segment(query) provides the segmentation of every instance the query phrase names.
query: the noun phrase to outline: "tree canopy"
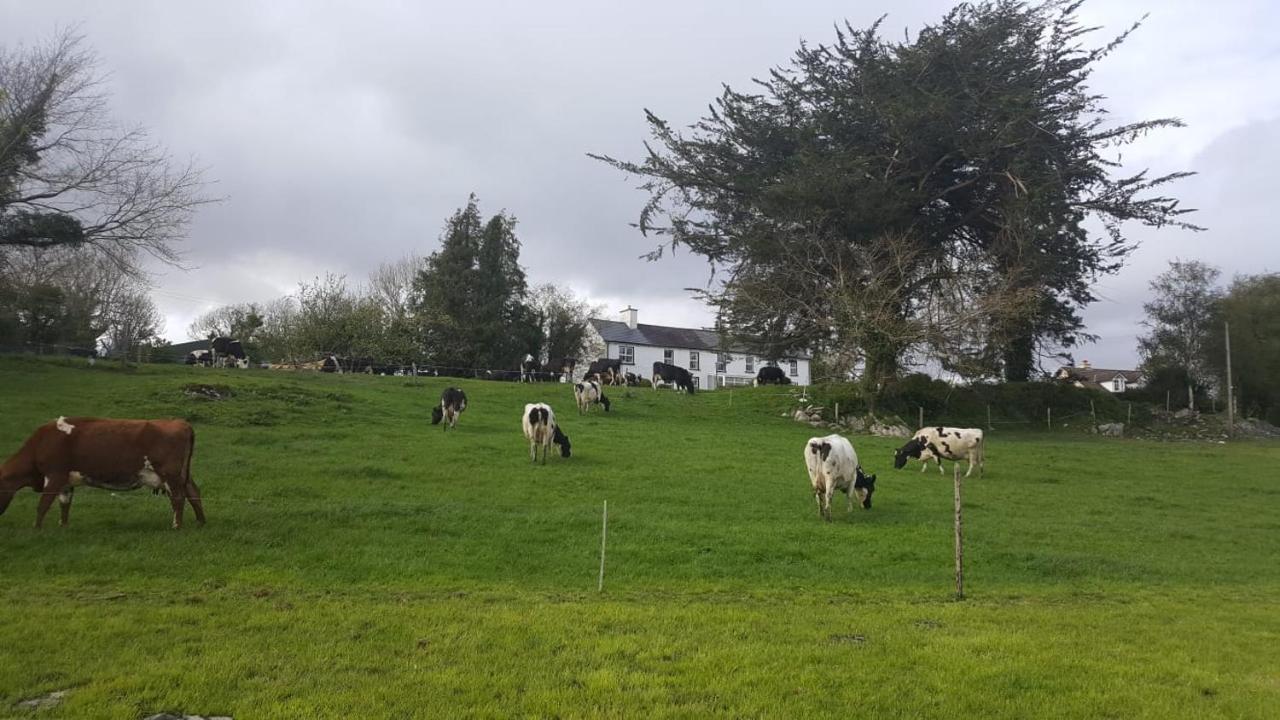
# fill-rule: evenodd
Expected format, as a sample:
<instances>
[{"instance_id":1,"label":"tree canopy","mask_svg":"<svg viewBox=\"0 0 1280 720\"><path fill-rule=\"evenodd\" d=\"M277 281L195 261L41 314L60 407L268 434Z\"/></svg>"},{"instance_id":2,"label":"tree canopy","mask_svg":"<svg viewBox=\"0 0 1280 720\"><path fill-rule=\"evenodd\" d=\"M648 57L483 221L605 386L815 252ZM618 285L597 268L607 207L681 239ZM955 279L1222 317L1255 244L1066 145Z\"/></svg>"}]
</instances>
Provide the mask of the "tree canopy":
<instances>
[{"instance_id":1,"label":"tree canopy","mask_svg":"<svg viewBox=\"0 0 1280 720\"><path fill-rule=\"evenodd\" d=\"M830 45L801 44L790 65L771 70L749 93L726 87L705 116L684 133L646 109L651 138L642 161L592 156L641 179L649 198L639 214L638 228L661 239L651 259L679 246L706 258L721 275L720 283L703 292L731 333L749 337L774 355L802 347L858 354L874 387L896 376L908 351L927 352L964 375L1026 379L1041 351L1074 345L1085 336L1079 311L1095 299L1090 286L1099 275L1116 272L1135 245L1124 234L1124 223L1191 228L1177 199L1161 194L1163 186L1189 173L1119 175L1115 150L1156 129L1182 125L1175 117L1108 126L1103 101L1086 84L1094 65L1124 41L1133 28L1097 49L1082 44L1091 29L1077 23L1078 2L996 0L960 5L910 40L896 43L880 39L879 22L861 31L846 24ZM1103 233L1090 232L1089 219L1098 220Z\"/></svg>"}]
</instances>

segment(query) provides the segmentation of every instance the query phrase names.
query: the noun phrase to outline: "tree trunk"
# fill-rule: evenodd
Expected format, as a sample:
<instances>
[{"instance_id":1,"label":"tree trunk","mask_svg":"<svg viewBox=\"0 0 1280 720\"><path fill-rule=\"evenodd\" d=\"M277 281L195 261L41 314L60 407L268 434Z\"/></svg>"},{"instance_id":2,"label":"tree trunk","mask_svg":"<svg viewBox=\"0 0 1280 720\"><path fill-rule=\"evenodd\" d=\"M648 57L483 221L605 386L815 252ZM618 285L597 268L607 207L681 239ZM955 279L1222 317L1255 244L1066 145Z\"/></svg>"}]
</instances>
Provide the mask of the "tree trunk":
<instances>
[{"instance_id":1,"label":"tree trunk","mask_svg":"<svg viewBox=\"0 0 1280 720\"><path fill-rule=\"evenodd\" d=\"M1002 351L1003 369L1004 379L1009 382L1024 382L1029 380L1035 365L1034 356L1035 339L1032 335L1011 340Z\"/></svg>"},{"instance_id":2,"label":"tree trunk","mask_svg":"<svg viewBox=\"0 0 1280 720\"><path fill-rule=\"evenodd\" d=\"M1194 390L1193 383L1188 382L1188 400L1189 404L1188 406L1190 410L1195 411L1195 403Z\"/></svg>"}]
</instances>

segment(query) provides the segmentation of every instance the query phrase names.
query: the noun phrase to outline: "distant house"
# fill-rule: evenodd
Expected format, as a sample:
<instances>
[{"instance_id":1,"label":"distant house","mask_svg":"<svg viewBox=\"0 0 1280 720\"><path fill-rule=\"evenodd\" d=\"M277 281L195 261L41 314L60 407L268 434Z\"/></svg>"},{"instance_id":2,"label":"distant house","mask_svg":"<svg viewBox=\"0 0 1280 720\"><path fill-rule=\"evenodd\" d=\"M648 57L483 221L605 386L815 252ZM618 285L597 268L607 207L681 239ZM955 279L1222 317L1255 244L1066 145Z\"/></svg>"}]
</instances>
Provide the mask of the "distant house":
<instances>
[{"instance_id":1,"label":"distant house","mask_svg":"<svg viewBox=\"0 0 1280 720\"><path fill-rule=\"evenodd\" d=\"M722 344L720 335L715 330L682 328L638 323L638 309L629 307L621 312L621 321L591 319L591 330L606 348L606 358L621 358L624 371L636 373L649 379L655 360L679 366L689 370L698 389L705 389L752 384L760 367L771 364L781 367L795 385L809 385L811 355L803 353L781 358L772 363L744 346Z\"/></svg>"},{"instance_id":2,"label":"distant house","mask_svg":"<svg viewBox=\"0 0 1280 720\"><path fill-rule=\"evenodd\" d=\"M1143 387L1147 381L1144 372L1137 370L1122 370L1095 368L1086 360L1079 366L1065 366L1059 369L1053 377L1057 380L1071 383L1077 387L1099 389L1115 393Z\"/></svg>"}]
</instances>

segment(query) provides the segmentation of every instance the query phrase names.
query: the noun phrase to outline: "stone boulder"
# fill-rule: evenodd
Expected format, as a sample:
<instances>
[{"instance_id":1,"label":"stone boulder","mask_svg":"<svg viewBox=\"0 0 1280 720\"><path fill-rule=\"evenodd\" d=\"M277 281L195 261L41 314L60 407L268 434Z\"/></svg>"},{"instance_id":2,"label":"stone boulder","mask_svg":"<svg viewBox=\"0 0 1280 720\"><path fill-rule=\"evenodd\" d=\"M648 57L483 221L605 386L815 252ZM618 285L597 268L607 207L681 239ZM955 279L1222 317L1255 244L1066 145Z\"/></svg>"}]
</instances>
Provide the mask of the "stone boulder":
<instances>
[{"instance_id":1,"label":"stone boulder","mask_svg":"<svg viewBox=\"0 0 1280 720\"><path fill-rule=\"evenodd\" d=\"M1105 423L1098 426L1097 430L1099 434L1108 437L1122 437L1124 433L1124 423Z\"/></svg>"}]
</instances>

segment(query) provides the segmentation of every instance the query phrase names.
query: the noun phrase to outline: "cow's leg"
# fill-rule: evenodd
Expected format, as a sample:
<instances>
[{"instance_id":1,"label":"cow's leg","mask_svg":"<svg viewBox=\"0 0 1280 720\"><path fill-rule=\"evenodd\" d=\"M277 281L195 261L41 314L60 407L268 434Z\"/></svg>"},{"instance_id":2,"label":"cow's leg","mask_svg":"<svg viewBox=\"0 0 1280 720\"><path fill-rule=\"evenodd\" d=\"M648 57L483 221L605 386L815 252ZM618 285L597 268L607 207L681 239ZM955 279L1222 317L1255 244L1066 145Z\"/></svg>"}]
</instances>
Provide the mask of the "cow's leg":
<instances>
[{"instance_id":1,"label":"cow's leg","mask_svg":"<svg viewBox=\"0 0 1280 720\"><path fill-rule=\"evenodd\" d=\"M0 491L0 515L3 515L12 501L16 491Z\"/></svg>"},{"instance_id":2,"label":"cow's leg","mask_svg":"<svg viewBox=\"0 0 1280 720\"><path fill-rule=\"evenodd\" d=\"M191 505L196 517L197 523L202 526L206 523L206 519L199 490L193 479L188 478L186 485L186 499Z\"/></svg>"},{"instance_id":3,"label":"cow's leg","mask_svg":"<svg viewBox=\"0 0 1280 720\"><path fill-rule=\"evenodd\" d=\"M820 518L824 518L822 503L822 488L819 486L814 486L814 495L818 513Z\"/></svg>"},{"instance_id":4,"label":"cow's leg","mask_svg":"<svg viewBox=\"0 0 1280 720\"><path fill-rule=\"evenodd\" d=\"M178 485L170 485L169 494L173 513L172 522L172 528L176 530L181 528L186 500L185 489L185 483Z\"/></svg>"},{"instance_id":5,"label":"cow's leg","mask_svg":"<svg viewBox=\"0 0 1280 720\"><path fill-rule=\"evenodd\" d=\"M830 504L834 489L834 485L828 485L824 490L822 506L823 516L827 522L831 522Z\"/></svg>"},{"instance_id":6,"label":"cow's leg","mask_svg":"<svg viewBox=\"0 0 1280 720\"><path fill-rule=\"evenodd\" d=\"M73 499L74 487L69 486L58 495L58 499L60 504L60 526L65 527L68 525L70 508Z\"/></svg>"},{"instance_id":7,"label":"cow's leg","mask_svg":"<svg viewBox=\"0 0 1280 720\"><path fill-rule=\"evenodd\" d=\"M964 477L970 477L974 466L974 455L973 451L970 451L967 456L968 462L968 467Z\"/></svg>"},{"instance_id":8,"label":"cow's leg","mask_svg":"<svg viewBox=\"0 0 1280 720\"><path fill-rule=\"evenodd\" d=\"M65 472L54 472L46 475L45 482L37 508L35 527L42 528L44 518L55 499L59 495L69 486L69 475Z\"/></svg>"},{"instance_id":9,"label":"cow's leg","mask_svg":"<svg viewBox=\"0 0 1280 720\"><path fill-rule=\"evenodd\" d=\"M538 443L532 440L530 442L530 448L531 462L536 462L537 456L537 447Z\"/></svg>"}]
</instances>

